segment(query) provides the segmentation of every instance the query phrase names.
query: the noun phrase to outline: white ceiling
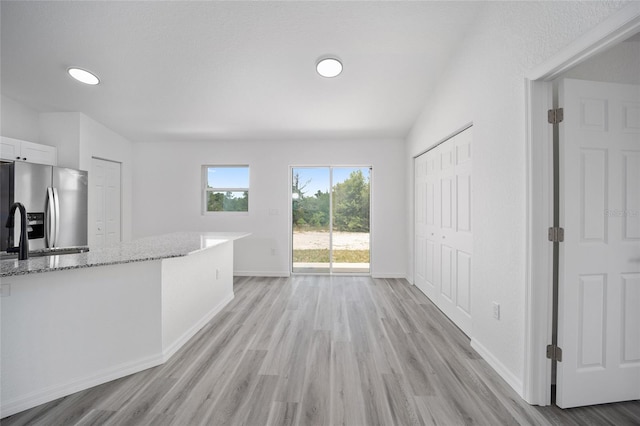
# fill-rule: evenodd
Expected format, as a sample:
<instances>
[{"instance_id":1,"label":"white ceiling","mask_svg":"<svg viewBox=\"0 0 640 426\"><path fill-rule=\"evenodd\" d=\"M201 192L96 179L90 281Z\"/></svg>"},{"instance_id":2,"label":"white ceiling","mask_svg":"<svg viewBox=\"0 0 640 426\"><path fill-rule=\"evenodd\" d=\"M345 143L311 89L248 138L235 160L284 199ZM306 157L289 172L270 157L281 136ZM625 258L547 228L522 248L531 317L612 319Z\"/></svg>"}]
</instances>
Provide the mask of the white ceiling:
<instances>
[{"instance_id":1,"label":"white ceiling","mask_svg":"<svg viewBox=\"0 0 640 426\"><path fill-rule=\"evenodd\" d=\"M249 139L370 138L404 137L407 133L478 10L482 2L304 2L134 1L130 2L84 1L1 2L1 94L42 112L80 111L133 141ZM344 65L344 73L335 79L324 79L315 73L315 61L327 54L339 56ZM84 86L70 79L65 72L72 65L93 71L101 78L100 86Z\"/></svg>"}]
</instances>

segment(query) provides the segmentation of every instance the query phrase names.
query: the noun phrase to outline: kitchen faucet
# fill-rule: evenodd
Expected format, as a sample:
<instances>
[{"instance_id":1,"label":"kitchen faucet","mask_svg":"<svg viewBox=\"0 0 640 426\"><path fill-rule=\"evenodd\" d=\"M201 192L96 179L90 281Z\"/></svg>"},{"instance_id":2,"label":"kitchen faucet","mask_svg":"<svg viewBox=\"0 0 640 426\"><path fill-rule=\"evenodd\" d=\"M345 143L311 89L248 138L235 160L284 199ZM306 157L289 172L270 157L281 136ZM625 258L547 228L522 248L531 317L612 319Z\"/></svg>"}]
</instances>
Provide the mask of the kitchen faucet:
<instances>
[{"instance_id":1,"label":"kitchen faucet","mask_svg":"<svg viewBox=\"0 0 640 426\"><path fill-rule=\"evenodd\" d=\"M15 210L19 208L21 221L20 226L20 238L18 247L13 246L12 241L13 233L10 233L9 242L10 247L7 249L7 253L13 253L18 252L18 260L27 260L29 249L28 245L27 224L27 217L26 210L23 204L18 202L12 204L6 225L7 228L13 229L14 227Z\"/></svg>"}]
</instances>

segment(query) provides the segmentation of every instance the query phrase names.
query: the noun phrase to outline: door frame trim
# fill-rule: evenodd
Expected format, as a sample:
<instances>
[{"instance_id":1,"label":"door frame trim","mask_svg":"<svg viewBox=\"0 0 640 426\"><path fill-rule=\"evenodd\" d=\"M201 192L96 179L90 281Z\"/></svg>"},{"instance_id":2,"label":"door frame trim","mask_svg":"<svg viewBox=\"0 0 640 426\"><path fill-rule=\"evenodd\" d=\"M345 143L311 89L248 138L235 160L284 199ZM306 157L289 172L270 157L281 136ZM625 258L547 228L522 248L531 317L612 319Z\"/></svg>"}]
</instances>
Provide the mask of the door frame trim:
<instances>
[{"instance_id":1,"label":"door frame trim","mask_svg":"<svg viewBox=\"0 0 640 426\"><path fill-rule=\"evenodd\" d=\"M573 67L622 41L640 31L640 2L632 2L611 15L605 20L529 72L525 78L526 150L527 161L526 202L527 222L526 239L525 314L525 341L523 391L522 397L530 404L547 405L551 404L551 361L546 358L546 345L551 343L551 324L552 300L551 287L553 268L553 245L547 241L546 232L553 222L552 138L552 128L547 122L547 110L552 108L552 80Z\"/></svg>"}]
</instances>

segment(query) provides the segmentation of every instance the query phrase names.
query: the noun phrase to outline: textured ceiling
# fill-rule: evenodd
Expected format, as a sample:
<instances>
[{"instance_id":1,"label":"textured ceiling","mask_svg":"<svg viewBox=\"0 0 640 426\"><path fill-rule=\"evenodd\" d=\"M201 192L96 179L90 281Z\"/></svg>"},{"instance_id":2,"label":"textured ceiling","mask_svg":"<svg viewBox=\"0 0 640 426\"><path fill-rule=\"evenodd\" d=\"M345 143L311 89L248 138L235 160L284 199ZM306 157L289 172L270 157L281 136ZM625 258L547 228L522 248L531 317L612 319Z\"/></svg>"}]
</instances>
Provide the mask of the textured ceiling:
<instances>
[{"instance_id":1,"label":"textured ceiling","mask_svg":"<svg viewBox=\"0 0 640 426\"><path fill-rule=\"evenodd\" d=\"M250 139L367 138L405 137L451 55L481 6L480 2L241 2L187 1L137 2L88 1L1 2L1 93L41 112L80 111L133 141ZM319 57L330 54L343 60L344 73L333 80L316 75L315 64ZM93 70L101 79L100 86L83 86L70 79L64 71L71 65Z\"/></svg>"}]
</instances>

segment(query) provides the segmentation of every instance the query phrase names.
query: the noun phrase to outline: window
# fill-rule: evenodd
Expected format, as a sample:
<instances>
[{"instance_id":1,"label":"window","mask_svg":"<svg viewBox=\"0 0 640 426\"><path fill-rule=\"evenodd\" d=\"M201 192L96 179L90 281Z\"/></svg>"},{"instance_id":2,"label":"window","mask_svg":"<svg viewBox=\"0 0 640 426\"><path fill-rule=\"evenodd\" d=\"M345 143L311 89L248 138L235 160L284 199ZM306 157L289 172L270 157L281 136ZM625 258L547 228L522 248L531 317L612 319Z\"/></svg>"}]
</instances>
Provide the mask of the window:
<instances>
[{"instance_id":1,"label":"window","mask_svg":"<svg viewBox=\"0 0 640 426\"><path fill-rule=\"evenodd\" d=\"M203 171L203 213L212 212L248 212L249 192L249 166L219 166L207 165L202 167Z\"/></svg>"}]
</instances>

